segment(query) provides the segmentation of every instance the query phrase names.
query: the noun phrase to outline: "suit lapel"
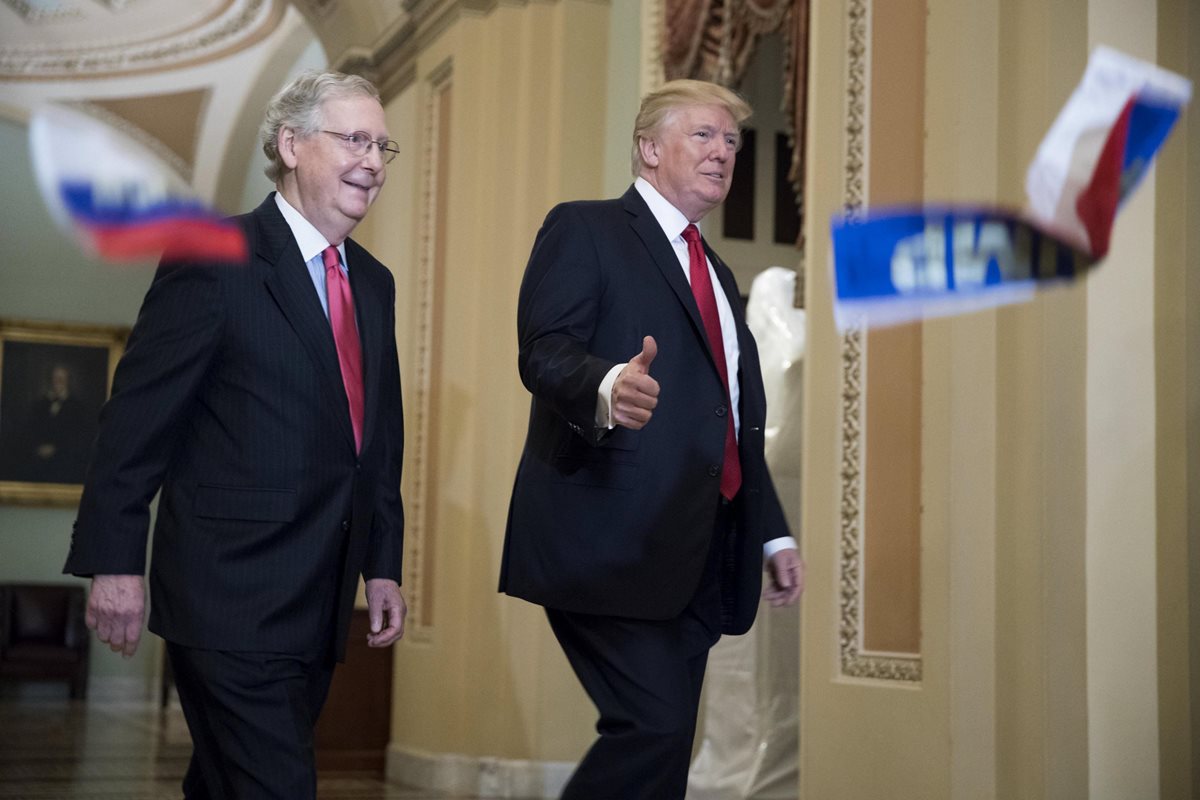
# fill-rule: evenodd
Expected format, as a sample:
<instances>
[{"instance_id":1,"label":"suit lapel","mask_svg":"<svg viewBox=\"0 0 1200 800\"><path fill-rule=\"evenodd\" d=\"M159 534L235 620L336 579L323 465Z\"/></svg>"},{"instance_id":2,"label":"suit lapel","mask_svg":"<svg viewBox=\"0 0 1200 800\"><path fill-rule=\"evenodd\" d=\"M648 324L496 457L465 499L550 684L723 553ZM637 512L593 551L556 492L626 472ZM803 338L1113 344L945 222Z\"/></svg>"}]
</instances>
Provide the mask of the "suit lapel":
<instances>
[{"instance_id":1,"label":"suit lapel","mask_svg":"<svg viewBox=\"0 0 1200 800\"><path fill-rule=\"evenodd\" d=\"M334 407L340 409L339 424L352 447L354 442L347 401L331 327L324 313L310 276L291 231L278 209L272 193L254 213L262 235L258 239L256 258L270 266L264 283L321 373L323 386L330 392Z\"/></svg>"},{"instance_id":2,"label":"suit lapel","mask_svg":"<svg viewBox=\"0 0 1200 800\"><path fill-rule=\"evenodd\" d=\"M718 375L716 362L690 285L682 270L676 254L658 222L635 187L630 187L622 199L626 211L631 215L630 224L649 252L655 264L675 294L692 324L693 329L714 370Z\"/></svg>"}]
</instances>

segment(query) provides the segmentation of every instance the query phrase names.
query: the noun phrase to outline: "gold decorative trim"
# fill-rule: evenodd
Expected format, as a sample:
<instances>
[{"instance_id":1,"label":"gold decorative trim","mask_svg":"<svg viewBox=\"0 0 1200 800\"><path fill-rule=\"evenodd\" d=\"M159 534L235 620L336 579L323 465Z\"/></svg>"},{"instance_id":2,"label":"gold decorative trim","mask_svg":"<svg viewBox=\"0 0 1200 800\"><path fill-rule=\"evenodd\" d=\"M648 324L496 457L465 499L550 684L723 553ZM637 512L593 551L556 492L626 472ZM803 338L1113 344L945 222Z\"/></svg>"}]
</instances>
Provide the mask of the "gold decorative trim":
<instances>
[{"instance_id":1,"label":"gold decorative trim","mask_svg":"<svg viewBox=\"0 0 1200 800\"><path fill-rule=\"evenodd\" d=\"M405 582L407 601L410 607L409 636L415 641L429 641L432 637L432 625L427 622L426 605L432 600L427 596L425 568L431 541L430 505L433 501L432 487L436 482L430 472L437 467L432 454L437 422L432 389L436 366L434 359L439 300L436 289L439 170L441 166L440 142L442 137L440 106L442 94L450 85L453 72L452 59L447 59L426 76L422 115L424 120L420 182L421 190L421 213L417 264L418 326L416 338L415 411L413 418L413 480L406 537L408 550Z\"/></svg>"},{"instance_id":2,"label":"gold decorative trim","mask_svg":"<svg viewBox=\"0 0 1200 800\"><path fill-rule=\"evenodd\" d=\"M864 652L862 637L862 601L865 456L865 389L866 335L862 326L854 326L842 336L842 361L841 514L839 544L840 611L839 642L841 674L848 677L919 682L922 677L921 657L870 655ZM867 172L866 167L870 31L870 0L848 0L847 96L844 207L848 214L861 213L866 201Z\"/></svg>"},{"instance_id":3,"label":"gold decorative trim","mask_svg":"<svg viewBox=\"0 0 1200 800\"><path fill-rule=\"evenodd\" d=\"M642 23L640 97L660 87L665 81L663 62L663 45L665 33L665 8L663 0L644 0L641 4Z\"/></svg>"},{"instance_id":4,"label":"gold decorative trim","mask_svg":"<svg viewBox=\"0 0 1200 800\"><path fill-rule=\"evenodd\" d=\"M0 52L0 79L47 79L104 77L186 66L236 52L262 39L277 27L285 10L284 0L230 0L228 6L201 24L173 34L147 41L128 41L100 44L90 47L73 46L61 49L15 46Z\"/></svg>"}]
</instances>

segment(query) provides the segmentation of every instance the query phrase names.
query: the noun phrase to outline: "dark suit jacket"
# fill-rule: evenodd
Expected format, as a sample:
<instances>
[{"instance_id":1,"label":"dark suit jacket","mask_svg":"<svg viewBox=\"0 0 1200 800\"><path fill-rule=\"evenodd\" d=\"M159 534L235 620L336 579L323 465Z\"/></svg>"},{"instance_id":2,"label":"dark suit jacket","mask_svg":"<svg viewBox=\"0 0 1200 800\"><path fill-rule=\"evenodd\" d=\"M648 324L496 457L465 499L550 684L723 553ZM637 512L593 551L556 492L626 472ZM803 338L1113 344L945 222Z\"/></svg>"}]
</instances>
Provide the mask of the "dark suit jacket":
<instances>
[{"instance_id":1,"label":"dark suit jacket","mask_svg":"<svg viewBox=\"0 0 1200 800\"><path fill-rule=\"evenodd\" d=\"M520 375L532 396L528 433L511 500L500 578L500 590L557 610L662 620L678 615L692 598L705 564L714 525L727 420L727 400L688 281L669 242L641 196L631 187L620 200L567 203L552 209L537 237L520 291L518 317ZM708 253L736 318L740 351L740 452L744 483L736 500L737 530L722 559L724 631L743 633L755 618L761 586L763 542L789 533L763 456L766 404L756 344L746 325L732 271L710 249ZM652 420L641 430L594 428L598 385L610 369L640 352L644 335L654 336L659 351L649 370L662 389Z\"/></svg>"},{"instance_id":2,"label":"dark suit jacket","mask_svg":"<svg viewBox=\"0 0 1200 800\"><path fill-rule=\"evenodd\" d=\"M144 573L149 502L161 486L150 573L150 629L170 641L197 648L307 654L333 644L340 659L359 576L400 580L403 518L399 489L403 439L399 375L394 333L394 282L388 270L351 239L345 245L363 355L365 410L362 452L357 455L332 332L291 231L270 195L255 211L236 219L246 232L250 261L240 265L162 263L148 292L115 375L112 396L104 408L65 571L79 575Z\"/></svg>"}]
</instances>

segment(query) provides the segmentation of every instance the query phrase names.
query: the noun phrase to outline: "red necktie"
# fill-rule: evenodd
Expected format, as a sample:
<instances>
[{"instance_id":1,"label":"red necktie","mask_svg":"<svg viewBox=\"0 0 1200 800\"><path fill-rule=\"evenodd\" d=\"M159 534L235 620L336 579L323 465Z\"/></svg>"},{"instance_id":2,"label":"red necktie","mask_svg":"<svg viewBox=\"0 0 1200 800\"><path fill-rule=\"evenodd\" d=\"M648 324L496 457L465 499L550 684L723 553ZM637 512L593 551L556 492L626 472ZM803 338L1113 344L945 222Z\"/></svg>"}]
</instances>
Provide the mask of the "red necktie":
<instances>
[{"instance_id":1,"label":"red necktie","mask_svg":"<svg viewBox=\"0 0 1200 800\"><path fill-rule=\"evenodd\" d=\"M725 389L727 405L727 426L720 486L721 495L731 501L741 486L742 478L730 395L727 365L717 304L699 231L694 224L690 224L681 232L688 246L690 282L716 365Z\"/></svg>"},{"instance_id":2,"label":"red necktie","mask_svg":"<svg viewBox=\"0 0 1200 800\"><path fill-rule=\"evenodd\" d=\"M335 246L329 246L322 253L326 274L326 287L330 319L340 367L349 407L352 427L357 451L361 451L364 410L364 402L361 366L361 347L355 320L354 305L349 282L340 268L339 252Z\"/></svg>"}]
</instances>

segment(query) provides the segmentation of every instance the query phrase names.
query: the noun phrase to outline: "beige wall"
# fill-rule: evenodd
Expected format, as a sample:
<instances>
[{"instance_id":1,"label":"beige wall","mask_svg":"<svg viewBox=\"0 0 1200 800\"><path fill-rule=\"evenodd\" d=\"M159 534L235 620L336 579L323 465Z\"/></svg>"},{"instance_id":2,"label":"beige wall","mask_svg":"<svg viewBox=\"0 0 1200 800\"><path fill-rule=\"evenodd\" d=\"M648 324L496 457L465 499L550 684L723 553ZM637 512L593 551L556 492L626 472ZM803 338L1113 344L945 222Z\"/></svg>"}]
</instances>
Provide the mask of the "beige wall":
<instances>
[{"instance_id":1,"label":"beige wall","mask_svg":"<svg viewBox=\"0 0 1200 800\"><path fill-rule=\"evenodd\" d=\"M1194 270L1200 244L1200 105L1194 101L1181 125L1178 138L1164 149L1156 178L1155 248L1158 252L1154 303L1161 322L1156 329L1156 350L1158 517L1158 649L1160 778L1163 797L1200 797L1200 579L1200 472L1197 468L1200 452L1200 385L1195 360L1200 348L1200 285ZM1190 77L1195 87L1200 87L1200 10L1186 0L1160 3L1157 29L1160 64Z\"/></svg>"},{"instance_id":2,"label":"beige wall","mask_svg":"<svg viewBox=\"0 0 1200 800\"><path fill-rule=\"evenodd\" d=\"M1112 256L1086 283L1047 292L1028 304L918 326L895 348L876 336L845 340L834 332L827 270L806 271L810 329L806 361L803 537L810 585L803 604L801 692L801 796L805 798L1185 798L1197 794L1198 531L1200 382L1191 366L1200 345L1199 285L1186 268L1200 248L1195 109L1134 202L1123 213ZM593 715L537 609L494 593L509 487L521 443L528 398L515 375L515 295L532 238L546 210L557 200L610 195L624 188L625 125L613 116L636 104L631 65L609 63L639 44L624 28L605 39L609 18L633 25L634 6L560 0L463 11L420 48L410 85L388 103L389 124L408 148L362 238L395 267L409 443L405 490L409 505L414 628L398 651L392 750L543 763L574 761L590 739ZM826 264L828 216L853 196L871 202L913 199L1023 203L1023 170L1099 40L1196 75L1200 17L1186 0L990 0L830 1L813 4L808 187L810 264ZM917 632L915 652L897 662L862 660L853 676L844 667L845 540L865 524L863 569L879 577L874 597L908 607L907 622L864 620L870 630ZM847 510L847 447L908 460L920 479L904 490L917 530L896 552L881 556L870 477L853 519ZM871 375L860 427L847 433L847 381ZM900 387L915 406L887 423L879 383ZM846 76L854 26L861 20L865 74ZM452 97L441 130L428 126L437 90L448 86ZM909 429L888 445L863 439L888 424ZM860 140L846 116L858 98L866 124ZM447 170L440 185L425 178L430 163ZM908 352L914 366L873 363ZM441 203L431 201L429 185L441 186Z\"/></svg>"},{"instance_id":3,"label":"beige wall","mask_svg":"<svg viewBox=\"0 0 1200 800\"><path fill-rule=\"evenodd\" d=\"M1195 478L1197 398L1195 290L1184 265L1195 260L1197 202L1194 133L1177 128L1159 167L1121 214L1109 259L1084 284L1046 292L1029 304L922 325L920 679L846 677L838 649L847 588L843 575L846 512L844 444L873 452L857 429L845 437L847 362L868 371L879 351L835 336L826 273L810 269L808 292L811 328L806 378L805 539L811 579L802 622L802 798L1185 798L1197 795L1197 599ZM1196 11L1183 2L1096 0L929 0L925 5L924 88L911 102L924 104L924 199L1022 204L1024 171L1038 142L1081 74L1090 48L1101 41L1180 71L1196 72ZM855 0L816 4L809 196L825 204L808 220L813 264L826 259L825 219L855 191L845 150L855 139L846 111L855 86L845 75ZM871 95L864 102L869 153L862 194L875 200L874 177L895 173L882 159L903 157L903 147L871 112L884 100ZM897 27L876 24L866 52L879 64L907 43ZM868 79L872 91L895 91L899 82ZM868 393L865 432L875 423ZM869 534L861 562L873 559ZM868 478L865 505L875 500Z\"/></svg>"},{"instance_id":4,"label":"beige wall","mask_svg":"<svg viewBox=\"0 0 1200 800\"><path fill-rule=\"evenodd\" d=\"M412 630L396 651L392 749L438 756L557 762L576 760L590 741L594 713L561 654L540 609L496 592L509 491L523 440L529 398L516 373L516 294L533 238L545 214L555 202L603 195L605 110L607 41L607 5L577 0L547 3L503 4L481 12L462 10L416 57L414 81L387 105L389 124L407 150L390 168L389 184L372 215L370 247L397 272L397 322L406 410L405 498L409 519L406 584L419 588ZM450 89L449 112L437 129L428 125L438 90ZM432 165L448 171L430 186L425 171ZM443 194L439 204L428 194L435 189Z\"/></svg>"},{"instance_id":5,"label":"beige wall","mask_svg":"<svg viewBox=\"0 0 1200 800\"><path fill-rule=\"evenodd\" d=\"M948 678L945 669L928 674L923 682L844 676L841 669L844 601L848 587L842 580L842 537L855 538L856 522L844 516L844 476L862 469L862 461L846 457L841 414L846 400L844 379L861 380L858 369L845 376L846 353L833 325L829 271L816 267L806 271L809 331L805 378L803 543L810 573L802 610L800 780L802 798L934 798L947 796L949 722L946 712ZM813 3L807 192L810 213L806 220L809 264L825 265L828 258L827 219L846 202L866 199L870 176L856 167L875 144L874 137L858 138L858 122L869 120L866 89L871 77L864 71L875 44L867 47L870 13L867 3ZM921 591L922 657L945 650L946 572L939 543L922 530ZM853 50L862 73L847 76L847 54ZM850 343L851 361L863 342ZM911 150L896 157L914 158ZM892 48L910 44L896 40Z\"/></svg>"}]
</instances>

